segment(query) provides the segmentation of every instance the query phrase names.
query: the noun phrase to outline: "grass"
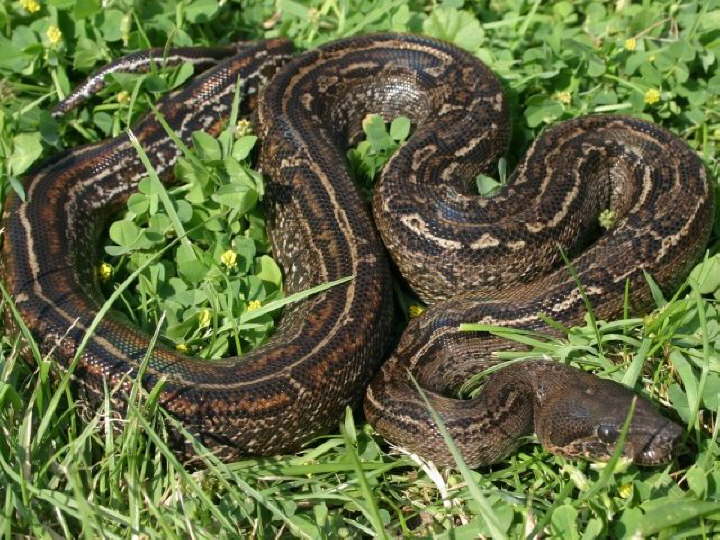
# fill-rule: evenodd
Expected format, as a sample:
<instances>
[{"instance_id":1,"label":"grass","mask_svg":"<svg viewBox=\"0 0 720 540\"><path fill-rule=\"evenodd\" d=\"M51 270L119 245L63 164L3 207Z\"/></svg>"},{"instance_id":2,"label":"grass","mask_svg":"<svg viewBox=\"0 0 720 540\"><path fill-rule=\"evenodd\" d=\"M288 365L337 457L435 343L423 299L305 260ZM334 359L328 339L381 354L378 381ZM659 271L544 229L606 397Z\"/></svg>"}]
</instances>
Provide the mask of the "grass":
<instances>
[{"instance_id":1,"label":"grass","mask_svg":"<svg viewBox=\"0 0 720 540\"><path fill-rule=\"evenodd\" d=\"M446 538L546 536L568 538L643 536L712 538L720 530L720 477L717 416L720 405L720 260L712 256L694 272L689 284L668 300L656 291L657 310L640 319L629 312L618 321L589 321L560 341L505 331L505 337L532 343L536 354L570 360L643 391L687 427L684 453L666 468L641 469L621 463L611 468L551 456L535 444L525 445L502 464L474 471L438 471L429 463L390 450L349 412L335 433L321 438L296 455L221 464L198 448L203 464L195 470L185 470L163 443L166 426L174 421L158 409L153 393L136 392L122 420L109 415L110 401L98 411L77 410L66 380L58 380L50 361L36 353L32 368L19 358L25 344L17 334L3 331L0 343L0 530L2 536L75 537L278 537L436 536ZM678 3L668 0L593 2L498 0L486 2L398 0L233 1L200 0L156 3L86 0L19 1L0 4L0 166L4 191L21 188L21 176L33 163L62 149L123 132L163 92L182 83L189 74L183 68L141 77L120 77L100 97L66 120L54 121L46 110L86 72L128 51L163 45L189 46L284 35L303 48L352 33L386 30L422 32L453 41L480 56L503 78L513 113L513 150L507 160L511 164L544 125L590 112L622 112L652 119L684 138L703 158L711 175L717 179L720 136L720 1ZM196 327L181 337L191 343Z\"/></svg>"}]
</instances>

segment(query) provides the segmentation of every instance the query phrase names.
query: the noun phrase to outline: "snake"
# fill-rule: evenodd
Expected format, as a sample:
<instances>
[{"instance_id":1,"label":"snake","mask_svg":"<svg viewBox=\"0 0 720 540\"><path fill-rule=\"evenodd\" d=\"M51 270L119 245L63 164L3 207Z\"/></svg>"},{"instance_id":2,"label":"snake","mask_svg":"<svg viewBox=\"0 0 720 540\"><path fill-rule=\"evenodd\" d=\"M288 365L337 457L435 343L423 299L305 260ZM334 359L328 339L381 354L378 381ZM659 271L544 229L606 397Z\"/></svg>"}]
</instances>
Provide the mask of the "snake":
<instances>
[{"instance_id":1,"label":"snake","mask_svg":"<svg viewBox=\"0 0 720 540\"><path fill-rule=\"evenodd\" d=\"M102 302L97 271L99 241L113 213L118 211L147 172L127 134L66 150L25 175L23 197L9 192L3 214L2 282L39 349L72 375L79 402L96 403L112 389L112 405L121 411L136 378L149 390L159 385L158 401L192 437L171 431L169 443L181 456L195 456L198 441L222 460L297 451L315 437L336 428L347 407L363 406L365 417L391 443L444 466L456 463L443 433L450 435L466 464L475 467L499 462L534 432L546 450L572 458L607 459L617 450L642 466L669 461L683 430L646 399L620 384L546 357L499 367L498 351L516 350L518 345L489 330L495 326L559 336L561 327L582 324L590 306L597 319L609 319L629 308L646 311L653 304L648 276L666 293L679 286L706 247L714 213L713 190L700 158L685 142L654 123L624 115L588 115L561 122L542 131L497 194L481 197L473 187L476 175L491 173L508 147L511 121L501 82L482 61L449 43L425 36L389 33L342 38L296 55L290 40L274 39L211 48L151 49L119 58L88 78L54 109L62 116L103 88L108 72L149 70L152 65L191 62L198 72L187 85L168 94L131 130L160 176L172 183L172 168L197 129L216 135L226 124L236 91L243 96L241 113L252 117L261 142L258 164L265 177L264 204L273 254L283 270L286 294L352 276L350 280L286 307L273 337L243 356L210 361L192 358L160 342L149 351L151 338L112 310L99 318ZM362 121L369 113L410 119L414 132L384 166L369 208L349 174L345 154L362 136ZM392 277L395 267L429 308L396 337ZM477 397L459 398L457 389L470 375L491 371ZM485 330L461 331L465 322L479 323ZM601 213L612 214L612 225L600 227Z\"/></svg>"}]
</instances>

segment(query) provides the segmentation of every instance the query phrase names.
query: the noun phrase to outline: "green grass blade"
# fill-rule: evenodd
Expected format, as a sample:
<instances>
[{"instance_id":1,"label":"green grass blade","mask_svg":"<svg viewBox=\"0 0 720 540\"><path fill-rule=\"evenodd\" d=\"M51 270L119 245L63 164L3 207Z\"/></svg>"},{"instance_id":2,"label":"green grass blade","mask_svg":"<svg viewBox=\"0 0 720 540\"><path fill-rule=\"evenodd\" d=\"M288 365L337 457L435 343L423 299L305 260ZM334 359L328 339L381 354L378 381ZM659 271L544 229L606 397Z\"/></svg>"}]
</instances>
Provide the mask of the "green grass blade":
<instances>
[{"instance_id":1,"label":"green grass blade","mask_svg":"<svg viewBox=\"0 0 720 540\"><path fill-rule=\"evenodd\" d=\"M194 253L192 244L187 237L187 233L163 184L157 172L150 161L146 153L132 131L128 129L127 134L131 142L146 170L149 177L154 184L155 189L171 222L175 232L181 243L187 248L189 253Z\"/></svg>"},{"instance_id":2,"label":"green grass blade","mask_svg":"<svg viewBox=\"0 0 720 540\"><path fill-rule=\"evenodd\" d=\"M368 518L374 529L374 538L387 539L383 523L379 513L378 507L360 462L355 445L350 436L349 429L354 429L354 424L352 421L352 412L349 406L346 410L346 422L340 424L341 431L346 447L346 455L349 456L360 487L360 490L366 503ZM348 422L350 425L348 429Z\"/></svg>"},{"instance_id":3,"label":"green grass blade","mask_svg":"<svg viewBox=\"0 0 720 540\"><path fill-rule=\"evenodd\" d=\"M239 318L239 323L243 324L258 318L266 314L292 303L300 301L313 295L324 291L336 286L347 282L354 279L354 275L345 277L329 282L327 282L273 301L267 303L255 310L243 312Z\"/></svg>"},{"instance_id":4,"label":"green grass blade","mask_svg":"<svg viewBox=\"0 0 720 540\"><path fill-rule=\"evenodd\" d=\"M490 504L481 492L478 487L469 468L465 462L460 452L449 433L441 417L432 406L425 393L411 373L408 371L408 375L412 381L431 415L461 474L473 498L478 505L482 516L491 533L492 538L499 540L507 538L495 516Z\"/></svg>"}]
</instances>

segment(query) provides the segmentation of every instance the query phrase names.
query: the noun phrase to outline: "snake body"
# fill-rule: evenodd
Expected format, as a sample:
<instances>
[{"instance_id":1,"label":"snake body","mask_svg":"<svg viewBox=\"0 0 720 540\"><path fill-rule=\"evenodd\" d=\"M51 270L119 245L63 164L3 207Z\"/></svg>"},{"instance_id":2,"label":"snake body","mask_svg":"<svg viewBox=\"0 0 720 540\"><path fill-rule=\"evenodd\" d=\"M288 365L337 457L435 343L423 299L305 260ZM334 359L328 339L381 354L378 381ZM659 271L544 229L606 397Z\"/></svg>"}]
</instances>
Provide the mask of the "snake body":
<instances>
[{"instance_id":1,"label":"snake body","mask_svg":"<svg viewBox=\"0 0 720 540\"><path fill-rule=\"evenodd\" d=\"M347 405L357 405L374 374L365 401L366 415L383 436L441 463L451 463L450 455L408 373L424 388L471 466L499 460L534 429L548 449L571 456L608 457L633 395L621 386L560 364L537 360L495 372L478 399L462 400L446 397L468 376L494 363L490 352L508 348L508 343L481 332L459 332L459 322L474 322L548 331L540 312L567 325L581 321L586 306L575 281L558 264L559 247L577 254L576 241L591 246L572 261L598 317L609 317L621 310L627 281L636 307L646 307L649 293L642 274L648 271L665 290L677 285L703 250L712 218L714 200L700 160L682 141L656 126L633 118L594 116L569 121L545 132L533 145L501 194L491 199L474 196L468 186L477 173L489 170L507 145L508 119L501 87L489 69L472 56L448 44L425 37L387 34L344 39L291 58L290 43L280 39L228 48L170 51L172 61L191 61L209 68L186 87L162 99L157 109L185 143L195 129L217 132L228 114L238 81L247 111L255 110L262 145L260 164L266 176L266 204L273 251L283 268L287 293L352 275L353 279L287 308L271 341L243 357L210 362L189 358L161 345L153 350L142 380L148 389L164 378L159 402L221 458L294 451L315 435L334 428ZM96 276L87 261L108 218L131 194L145 171L126 135L64 152L26 177L27 202L10 194L4 210L3 281L42 351L69 367L101 304ZM387 165L375 194L375 223L398 268L431 308L408 327L390 358L376 374L391 344L392 297L388 259L372 220L346 170L343 151L361 135L361 122L367 113L411 117L416 132ZM84 400L98 400L105 386L127 390L146 354L150 338L111 314L101 320L73 367ZM666 461L680 430L640 399L625 450L641 464ZM158 172L169 172L180 152L152 114L132 129ZM102 86L102 74L115 70L141 70L164 53L150 50L119 60L92 77L58 107L64 113ZM597 238L597 212L610 208L617 214L614 227Z\"/></svg>"}]
</instances>

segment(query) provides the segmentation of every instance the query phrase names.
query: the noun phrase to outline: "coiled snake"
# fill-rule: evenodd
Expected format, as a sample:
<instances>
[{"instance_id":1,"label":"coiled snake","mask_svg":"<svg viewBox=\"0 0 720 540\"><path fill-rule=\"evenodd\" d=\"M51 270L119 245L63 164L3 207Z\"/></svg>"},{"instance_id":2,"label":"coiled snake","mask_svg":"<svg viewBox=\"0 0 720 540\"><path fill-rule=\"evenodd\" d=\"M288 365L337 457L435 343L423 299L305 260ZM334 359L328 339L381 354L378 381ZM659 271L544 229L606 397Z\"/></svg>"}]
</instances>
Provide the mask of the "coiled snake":
<instances>
[{"instance_id":1,"label":"coiled snake","mask_svg":"<svg viewBox=\"0 0 720 540\"><path fill-rule=\"evenodd\" d=\"M459 332L460 322L475 322L550 332L543 315L570 326L581 321L586 309L581 293L559 257L561 248L575 255L573 265L598 318L619 314L628 282L634 307L648 307L649 293L642 271L649 273L665 290L677 286L704 249L714 212L711 192L701 161L682 141L655 125L629 117L588 115L547 129L531 147L502 192L494 198L479 198L469 187L475 174L489 170L507 146L508 116L500 84L488 68L472 56L445 43L419 36L386 34L352 38L331 43L292 58L289 42L276 40L218 49L153 50L119 59L88 80L57 108L64 113L101 87L105 72L146 69L152 61L191 61L207 69L184 88L163 99L157 108L183 142L197 129L217 133L228 113L238 80L263 142L260 163L267 180L265 201L274 253L284 269L286 290L290 293L350 275L354 279L288 308L272 340L248 355L214 362L199 361L160 345L153 351L142 383L149 388L165 377L160 400L195 435L222 458L292 451L317 434L335 427L346 406L358 403L373 375L364 403L367 417L384 437L441 463L451 463L450 455L408 373L417 378L471 466L498 461L534 430L547 448L568 456L608 457L634 394L620 386L558 363L536 360L493 373L479 397L466 401L447 396L467 377L494 363L490 352L508 348L508 343L482 332ZM97 278L88 259L109 216L132 193L145 170L126 135L67 151L38 169L26 178L27 203L10 194L4 214L3 279L22 317L41 347L67 367L99 307ZM434 304L408 326L389 360L377 371L389 348L392 301L389 264L378 234L345 168L344 149L358 139L362 119L371 111L389 119L403 113L416 125L415 133L387 164L373 198L376 227L401 272L422 298ZM148 348L148 337L110 314L101 321L73 372L87 401L118 384L127 388ZM681 430L639 399L624 452L644 465L666 461ZM132 129L159 172L169 172L180 152L152 114ZM608 208L616 214L614 227L598 236L598 214Z\"/></svg>"}]
</instances>

